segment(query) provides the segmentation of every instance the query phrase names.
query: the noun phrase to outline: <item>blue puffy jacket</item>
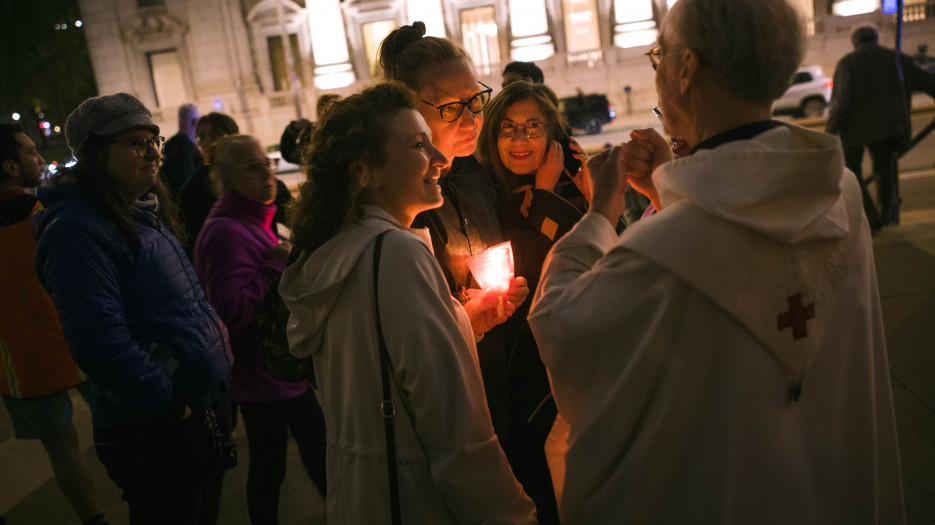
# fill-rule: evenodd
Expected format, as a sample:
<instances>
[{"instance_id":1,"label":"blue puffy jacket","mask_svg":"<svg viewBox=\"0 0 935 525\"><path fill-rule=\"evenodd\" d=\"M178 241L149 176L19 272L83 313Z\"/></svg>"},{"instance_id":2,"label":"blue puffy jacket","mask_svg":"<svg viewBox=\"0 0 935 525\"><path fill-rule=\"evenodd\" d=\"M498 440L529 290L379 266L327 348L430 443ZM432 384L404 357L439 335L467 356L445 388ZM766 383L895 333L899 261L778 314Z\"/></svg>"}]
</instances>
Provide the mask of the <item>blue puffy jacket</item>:
<instances>
[{"instance_id":1,"label":"blue puffy jacket","mask_svg":"<svg viewBox=\"0 0 935 525\"><path fill-rule=\"evenodd\" d=\"M92 421L96 427L117 427L142 423L184 406L203 408L210 406L227 387L232 360L226 328L210 305L180 244L154 214L140 210L137 221L141 238L139 250L108 220L73 188L40 191L40 199L47 208L33 218L33 230L37 240L35 262L38 275L57 308L72 356L92 384Z\"/></svg>"}]
</instances>

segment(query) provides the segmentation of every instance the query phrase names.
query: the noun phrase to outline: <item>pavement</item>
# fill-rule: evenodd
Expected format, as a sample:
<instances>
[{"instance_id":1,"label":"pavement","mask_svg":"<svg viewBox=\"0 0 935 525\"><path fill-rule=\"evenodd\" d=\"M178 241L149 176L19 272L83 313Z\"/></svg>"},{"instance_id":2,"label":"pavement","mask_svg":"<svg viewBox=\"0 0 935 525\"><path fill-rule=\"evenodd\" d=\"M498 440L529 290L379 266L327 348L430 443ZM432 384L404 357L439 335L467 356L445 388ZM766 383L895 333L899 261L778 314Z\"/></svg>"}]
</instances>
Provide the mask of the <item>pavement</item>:
<instances>
[{"instance_id":1,"label":"pavement","mask_svg":"<svg viewBox=\"0 0 935 525\"><path fill-rule=\"evenodd\" d=\"M885 326L899 440L908 524L935 524L935 170L927 169L901 173L901 192L904 198L900 225L886 227L874 238L873 243ZM46 455L38 442L17 440L12 437L12 428L4 406L0 403L0 513L9 525L64 524L78 522L56 484ZM323 500L302 468L294 442L289 443L287 472L280 503L280 520L284 525L325 523ZM96 458L91 444L90 411L80 396L74 393L75 420L85 458L93 472L96 493L113 525L128 524L128 513L119 493ZM240 462L226 474L219 524L224 525L249 524L245 499L247 446L243 430L239 426L234 436L239 448Z\"/></svg>"}]
</instances>

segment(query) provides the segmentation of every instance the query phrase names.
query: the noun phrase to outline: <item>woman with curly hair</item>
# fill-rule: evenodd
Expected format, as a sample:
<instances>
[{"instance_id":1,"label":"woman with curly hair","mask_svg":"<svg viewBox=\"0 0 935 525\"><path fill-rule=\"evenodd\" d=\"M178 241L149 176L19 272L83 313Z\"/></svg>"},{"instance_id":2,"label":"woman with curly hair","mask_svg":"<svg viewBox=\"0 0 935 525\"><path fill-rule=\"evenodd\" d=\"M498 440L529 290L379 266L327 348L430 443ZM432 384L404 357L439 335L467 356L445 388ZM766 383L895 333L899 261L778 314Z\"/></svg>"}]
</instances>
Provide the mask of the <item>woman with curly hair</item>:
<instances>
[{"instance_id":1,"label":"woman with curly hair","mask_svg":"<svg viewBox=\"0 0 935 525\"><path fill-rule=\"evenodd\" d=\"M337 103L316 131L304 158L308 180L302 184L294 216L293 243L302 256L285 271L279 289L291 313L288 331L291 352L298 356L312 355L327 429L327 518L330 523L389 523L391 514L389 467L395 466L402 521L408 523L535 523L534 508L515 479L493 432L484 398L471 321L463 306L452 296L424 235L407 231L417 214L441 205L440 173L449 161L431 142L432 131L417 110L411 92L399 84L381 84ZM391 399L395 408L395 463L389 464L384 422L380 341L385 341Z\"/></svg>"}]
</instances>

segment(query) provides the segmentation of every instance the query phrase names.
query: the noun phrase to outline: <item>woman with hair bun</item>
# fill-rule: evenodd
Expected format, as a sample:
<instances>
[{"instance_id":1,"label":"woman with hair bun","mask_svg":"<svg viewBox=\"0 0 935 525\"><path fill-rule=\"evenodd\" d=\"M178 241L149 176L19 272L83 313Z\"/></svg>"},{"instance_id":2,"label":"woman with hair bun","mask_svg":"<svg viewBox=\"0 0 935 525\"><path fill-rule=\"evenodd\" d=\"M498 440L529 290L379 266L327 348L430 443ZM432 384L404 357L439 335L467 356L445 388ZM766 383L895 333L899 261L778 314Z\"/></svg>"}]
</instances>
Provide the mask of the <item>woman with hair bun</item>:
<instances>
[{"instance_id":1,"label":"woman with hair bun","mask_svg":"<svg viewBox=\"0 0 935 525\"><path fill-rule=\"evenodd\" d=\"M403 82L418 95L417 108L432 131L432 142L450 161L443 169L440 183L444 202L441 207L419 214L413 225L429 229L436 257L444 272L453 295L460 298L469 312L475 304L467 299L482 293L471 276L466 261L468 257L509 239L501 227L501 204L496 188L475 155L492 89L480 82L468 52L449 39L427 36L422 21L391 31L381 44L379 58L387 78ZM531 371L517 355L517 343L523 335L521 323L505 323L487 332L475 326L475 335L484 337L477 344L488 404L495 429L516 476L536 503L540 522L557 523L557 510L540 439L532 439L527 427L528 412L523 401L531 391L540 392L540 388L530 388L529 381L540 383L548 394L548 383L531 379L530 373L545 380L545 375ZM514 278L512 302L518 307L524 300L528 290L525 276ZM545 403L536 420L551 421L555 415L554 404Z\"/></svg>"}]
</instances>

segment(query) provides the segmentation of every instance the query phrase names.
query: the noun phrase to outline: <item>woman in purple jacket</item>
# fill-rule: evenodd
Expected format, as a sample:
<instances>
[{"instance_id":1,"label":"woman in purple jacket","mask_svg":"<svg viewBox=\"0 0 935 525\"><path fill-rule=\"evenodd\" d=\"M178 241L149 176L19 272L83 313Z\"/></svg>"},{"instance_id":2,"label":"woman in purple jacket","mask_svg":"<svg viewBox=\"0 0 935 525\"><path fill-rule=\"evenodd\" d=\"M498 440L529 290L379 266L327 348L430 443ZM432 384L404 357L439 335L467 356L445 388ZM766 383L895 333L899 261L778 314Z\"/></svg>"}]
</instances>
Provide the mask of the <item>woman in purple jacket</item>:
<instances>
[{"instance_id":1,"label":"woman in purple jacket","mask_svg":"<svg viewBox=\"0 0 935 525\"><path fill-rule=\"evenodd\" d=\"M276 163L254 137L246 135L229 135L215 144L211 152L211 177L220 195L197 238L194 251L194 265L208 298L229 329L234 361L232 372L232 400L240 405L249 445L249 469L247 485L247 503L252 524L278 523L279 489L284 479L288 428L296 440L306 470L324 495L326 489L324 423L321 411L306 381L284 382L277 379L266 369L260 349L257 318L258 306L269 290L271 284L282 272L292 248L288 242L279 242L270 227L277 208L273 203L277 194Z\"/></svg>"}]
</instances>

